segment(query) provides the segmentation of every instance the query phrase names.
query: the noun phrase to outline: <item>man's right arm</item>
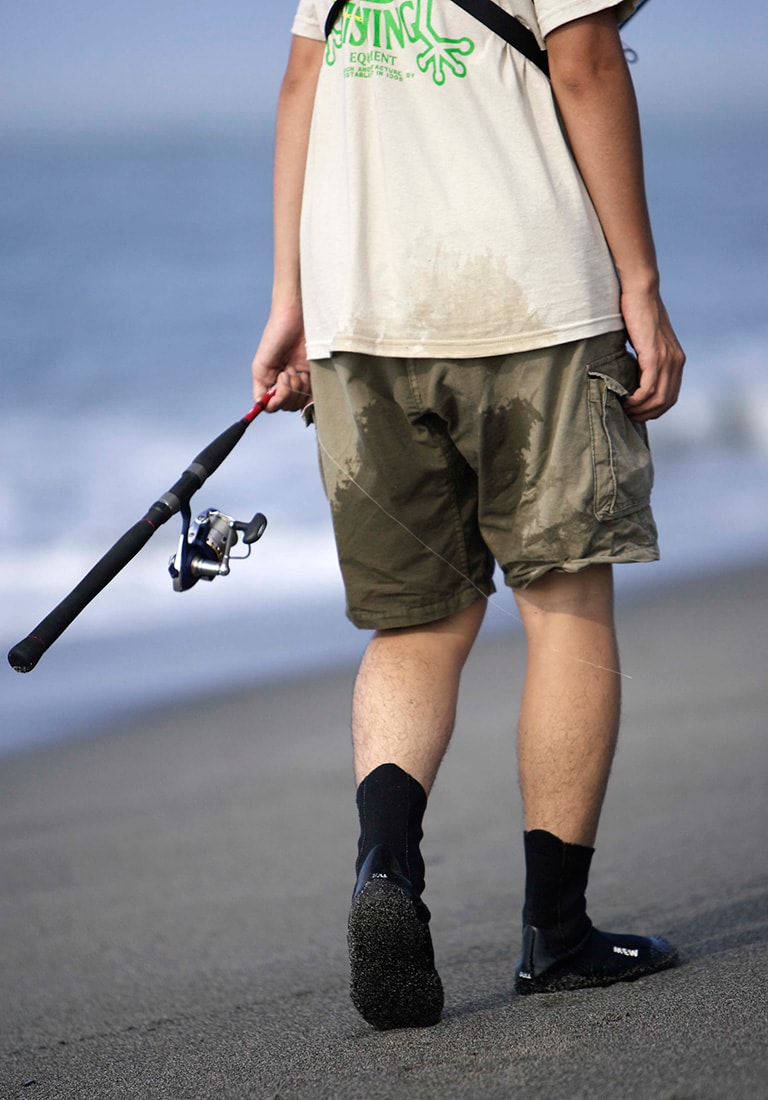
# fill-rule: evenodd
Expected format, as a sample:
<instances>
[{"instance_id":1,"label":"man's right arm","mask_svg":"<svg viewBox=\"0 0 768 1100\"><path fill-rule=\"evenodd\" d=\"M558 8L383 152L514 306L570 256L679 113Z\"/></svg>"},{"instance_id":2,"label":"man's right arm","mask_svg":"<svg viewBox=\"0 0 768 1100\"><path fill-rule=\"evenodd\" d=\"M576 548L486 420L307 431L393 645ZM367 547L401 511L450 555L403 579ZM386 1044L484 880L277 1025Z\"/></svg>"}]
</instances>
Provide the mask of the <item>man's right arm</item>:
<instances>
[{"instance_id":1,"label":"man's right arm","mask_svg":"<svg viewBox=\"0 0 768 1100\"><path fill-rule=\"evenodd\" d=\"M271 388L276 388L276 394L269 403L268 411L300 408L306 403L309 387L308 366L305 349L299 261L300 219L310 129L316 88L325 49L324 41L294 36L278 105L275 146L274 181L274 267L271 311L252 365L254 392L256 400Z\"/></svg>"}]
</instances>

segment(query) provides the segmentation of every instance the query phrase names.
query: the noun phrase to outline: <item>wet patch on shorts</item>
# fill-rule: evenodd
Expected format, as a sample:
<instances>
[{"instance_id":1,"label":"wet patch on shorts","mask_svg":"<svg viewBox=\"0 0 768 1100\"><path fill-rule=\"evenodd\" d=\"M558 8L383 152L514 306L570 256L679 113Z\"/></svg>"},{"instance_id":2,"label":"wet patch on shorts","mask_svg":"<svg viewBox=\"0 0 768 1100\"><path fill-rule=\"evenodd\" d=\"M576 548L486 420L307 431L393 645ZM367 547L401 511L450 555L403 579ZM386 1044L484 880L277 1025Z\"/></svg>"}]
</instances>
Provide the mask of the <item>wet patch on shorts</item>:
<instances>
[{"instance_id":1,"label":"wet patch on shorts","mask_svg":"<svg viewBox=\"0 0 768 1100\"><path fill-rule=\"evenodd\" d=\"M643 431L626 418L621 401L635 385L636 364L625 348L622 333L612 333L552 348L472 360L396 359L342 352L312 367L320 457L352 622L367 628L414 625L449 615L492 590L493 559L501 564L508 585L524 586L551 569L577 571L592 563L654 560L658 555L655 526L648 502L653 469Z\"/></svg>"}]
</instances>

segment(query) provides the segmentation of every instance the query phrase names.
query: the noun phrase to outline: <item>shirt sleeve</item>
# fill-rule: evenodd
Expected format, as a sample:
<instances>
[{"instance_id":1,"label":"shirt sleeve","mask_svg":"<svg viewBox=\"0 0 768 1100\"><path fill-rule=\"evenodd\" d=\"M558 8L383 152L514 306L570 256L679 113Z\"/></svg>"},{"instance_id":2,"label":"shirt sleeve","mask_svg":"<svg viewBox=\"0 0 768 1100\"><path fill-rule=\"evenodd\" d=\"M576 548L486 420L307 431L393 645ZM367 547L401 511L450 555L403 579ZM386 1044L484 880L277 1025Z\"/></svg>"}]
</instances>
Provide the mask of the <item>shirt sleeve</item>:
<instances>
[{"instance_id":1,"label":"shirt sleeve","mask_svg":"<svg viewBox=\"0 0 768 1100\"><path fill-rule=\"evenodd\" d=\"M534 0L537 19L543 38L558 27L573 20L597 13L610 8L616 8L618 20L621 22L628 18L635 8L635 0L622 0L618 3L614 0Z\"/></svg>"},{"instance_id":2,"label":"shirt sleeve","mask_svg":"<svg viewBox=\"0 0 768 1100\"><path fill-rule=\"evenodd\" d=\"M316 0L299 0L298 9L292 27L292 34L299 36L321 41L325 39L324 28L319 19L317 10L318 6Z\"/></svg>"}]
</instances>

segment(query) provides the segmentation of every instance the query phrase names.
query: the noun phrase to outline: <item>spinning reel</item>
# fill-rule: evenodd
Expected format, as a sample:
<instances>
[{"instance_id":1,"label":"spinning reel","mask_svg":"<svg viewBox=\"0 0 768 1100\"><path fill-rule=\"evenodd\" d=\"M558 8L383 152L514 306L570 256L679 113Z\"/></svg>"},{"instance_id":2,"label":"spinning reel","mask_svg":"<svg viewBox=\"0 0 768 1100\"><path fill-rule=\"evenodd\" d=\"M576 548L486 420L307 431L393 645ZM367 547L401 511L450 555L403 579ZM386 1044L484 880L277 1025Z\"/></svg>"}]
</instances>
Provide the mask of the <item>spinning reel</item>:
<instances>
[{"instance_id":1,"label":"spinning reel","mask_svg":"<svg viewBox=\"0 0 768 1100\"><path fill-rule=\"evenodd\" d=\"M267 518L258 511L249 522L239 521L216 509L208 509L191 521L191 510L186 506L182 511L182 529L176 553L170 559L169 568L174 590L179 592L188 590L201 579L211 581L219 576L227 576L230 572L230 560L244 560L250 556L252 544L261 538L267 526ZM246 553L233 556L231 552L239 541L238 533L242 533Z\"/></svg>"}]
</instances>

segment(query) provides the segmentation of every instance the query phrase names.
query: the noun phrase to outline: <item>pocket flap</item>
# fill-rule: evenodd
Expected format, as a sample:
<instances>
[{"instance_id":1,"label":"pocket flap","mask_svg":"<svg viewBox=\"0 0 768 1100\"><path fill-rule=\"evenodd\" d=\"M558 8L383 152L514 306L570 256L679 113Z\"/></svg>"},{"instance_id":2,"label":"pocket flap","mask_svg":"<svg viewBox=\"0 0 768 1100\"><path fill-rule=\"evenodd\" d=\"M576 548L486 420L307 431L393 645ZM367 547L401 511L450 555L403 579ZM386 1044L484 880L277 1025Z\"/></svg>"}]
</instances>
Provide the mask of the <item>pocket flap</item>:
<instances>
[{"instance_id":1,"label":"pocket flap","mask_svg":"<svg viewBox=\"0 0 768 1100\"><path fill-rule=\"evenodd\" d=\"M602 381L607 389L618 396L622 400L630 395L630 391L617 379L609 375L599 371L589 370L588 375L589 378Z\"/></svg>"}]
</instances>

